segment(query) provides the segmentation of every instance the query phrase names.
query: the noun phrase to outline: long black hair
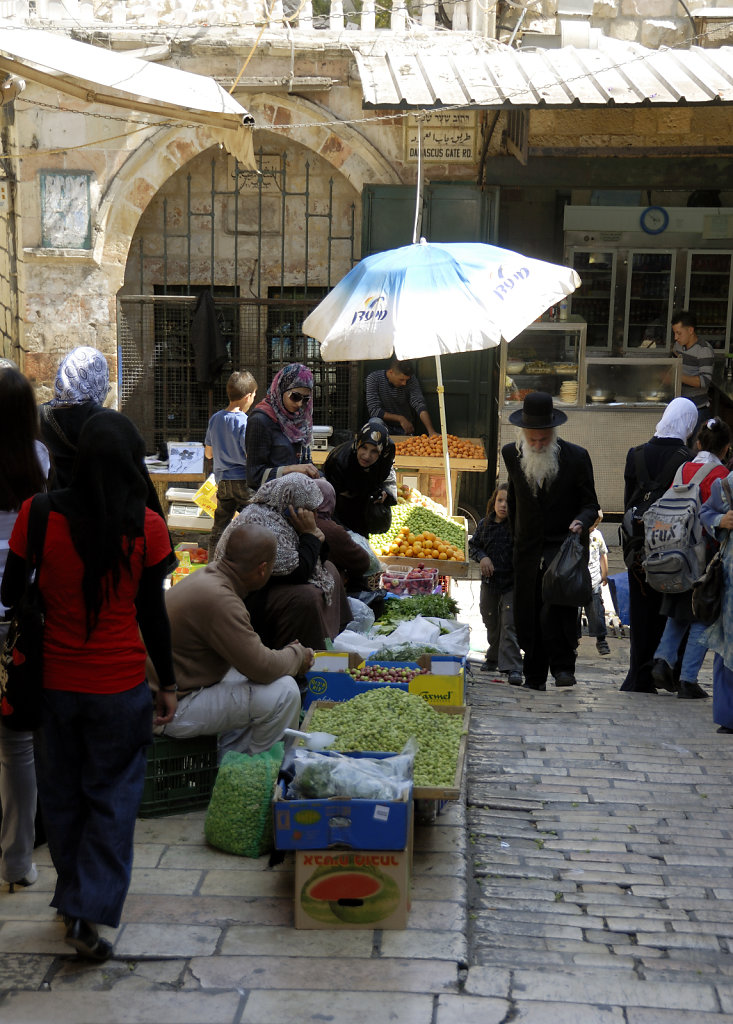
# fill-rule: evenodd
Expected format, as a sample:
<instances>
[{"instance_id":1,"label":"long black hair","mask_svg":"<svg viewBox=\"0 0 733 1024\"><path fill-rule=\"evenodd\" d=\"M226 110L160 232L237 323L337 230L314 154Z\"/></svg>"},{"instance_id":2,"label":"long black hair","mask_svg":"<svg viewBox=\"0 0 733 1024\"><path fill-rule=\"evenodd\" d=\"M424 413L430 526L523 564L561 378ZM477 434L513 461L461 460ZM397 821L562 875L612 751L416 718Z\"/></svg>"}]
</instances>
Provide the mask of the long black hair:
<instances>
[{"instance_id":1,"label":"long black hair","mask_svg":"<svg viewBox=\"0 0 733 1024\"><path fill-rule=\"evenodd\" d=\"M0 511L17 511L25 499L45 489L45 478L38 460L35 443L39 438L39 417L33 388L25 376L12 367L1 367L0 372L0 456Z\"/></svg>"},{"instance_id":2,"label":"long black hair","mask_svg":"<svg viewBox=\"0 0 733 1024\"><path fill-rule=\"evenodd\" d=\"M52 493L52 505L67 518L73 544L83 564L82 590L86 609L87 636L95 628L103 602L109 597L110 585L116 593L123 572L131 573L132 556L137 538L144 537L145 510L148 484L144 466L145 444L136 427L125 415L104 409L87 419L79 435L78 450L71 483L68 489Z\"/></svg>"}]
</instances>

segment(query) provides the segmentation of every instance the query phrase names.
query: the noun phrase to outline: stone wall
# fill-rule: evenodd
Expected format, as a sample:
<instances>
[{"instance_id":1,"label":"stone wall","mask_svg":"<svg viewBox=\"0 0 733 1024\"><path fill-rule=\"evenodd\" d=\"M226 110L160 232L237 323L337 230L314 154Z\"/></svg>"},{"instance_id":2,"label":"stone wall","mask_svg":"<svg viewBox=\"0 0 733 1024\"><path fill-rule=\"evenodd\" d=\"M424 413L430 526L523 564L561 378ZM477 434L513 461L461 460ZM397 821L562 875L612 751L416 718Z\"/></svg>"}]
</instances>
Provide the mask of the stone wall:
<instances>
[{"instance_id":1,"label":"stone wall","mask_svg":"<svg viewBox=\"0 0 733 1024\"><path fill-rule=\"evenodd\" d=\"M349 0L308 0L275 0L271 4L261 0L134 0L0 0L0 11L5 18L50 26L63 22L72 25L112 25L118 27L234 26L259 28L269 19L270 28L284 32L290 24L299 34L340 32L345 28L369 32L390 30L400 34L411 32L416 24L441 32L447 29L439 20L437 24L433 0L387 0L376 5L372 0L363 0L358 6ZM726 1L687 0L692 17L701 8L719 8L725 16L702 25L693 25L678 0L588 0L592 11L587 18L576 15L572 20L584 21L611 37L653 48L697 44L718 46L733 41L733 21L724 13L731 9ZM528 4L519 32L514 33L521 13L521 4L503 5L498 26L493 6L462 0L450 0L442 7L455 31L468 30L507 42L513 37L516 45L524 31L553 35L560 32L560 18L557 0L537 0Z\"/></svg>"}]
</instances>

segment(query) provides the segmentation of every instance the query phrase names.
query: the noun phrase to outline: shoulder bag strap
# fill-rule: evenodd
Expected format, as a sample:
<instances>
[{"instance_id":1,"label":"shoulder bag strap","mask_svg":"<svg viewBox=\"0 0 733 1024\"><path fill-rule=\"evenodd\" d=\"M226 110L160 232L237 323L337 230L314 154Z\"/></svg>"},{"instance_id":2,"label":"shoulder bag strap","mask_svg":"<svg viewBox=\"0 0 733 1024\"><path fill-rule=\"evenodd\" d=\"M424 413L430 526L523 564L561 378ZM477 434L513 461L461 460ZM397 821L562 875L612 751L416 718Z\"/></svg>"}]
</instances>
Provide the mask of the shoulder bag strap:
<instances>
[{"instance_id":1,"label":"shoulder bag strap","mask_svg":"<svg viewBox=\"0 0 733 1024\"><path fill-rule=\"evenodd\" d=\"M33 498L29 511L26 556L26 586L28 585L35 567L37 580L40 568L50 507L50 500L48 494L39 494Z\"/></svg>"}]
</instances>

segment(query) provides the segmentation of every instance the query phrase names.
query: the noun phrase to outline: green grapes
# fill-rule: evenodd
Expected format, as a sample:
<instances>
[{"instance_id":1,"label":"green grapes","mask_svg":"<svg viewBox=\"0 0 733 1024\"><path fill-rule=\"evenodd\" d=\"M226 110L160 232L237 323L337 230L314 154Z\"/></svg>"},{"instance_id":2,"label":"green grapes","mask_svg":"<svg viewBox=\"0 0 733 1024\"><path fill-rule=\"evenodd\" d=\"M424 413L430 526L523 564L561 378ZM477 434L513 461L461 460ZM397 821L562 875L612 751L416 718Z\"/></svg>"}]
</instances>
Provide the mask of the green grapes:
<instances>
[{"instance_id":1,"label":"green grapes","mask_svg":"<svg viewBox=\"0 0 733 1024\"><path fill-rule=\"evenodd\" d=\"M308 725L309 731L328 731L337 737L331 749L351 751L400 752L411 737L415 738L418 747L414 767L414 783L416 787L450 787L454 785L460 742L463 732L463 719L461 715L450 715L437 711L422 698L392 687L373 689L332 707L316 709Z\"/></svg>"}]
</instances>

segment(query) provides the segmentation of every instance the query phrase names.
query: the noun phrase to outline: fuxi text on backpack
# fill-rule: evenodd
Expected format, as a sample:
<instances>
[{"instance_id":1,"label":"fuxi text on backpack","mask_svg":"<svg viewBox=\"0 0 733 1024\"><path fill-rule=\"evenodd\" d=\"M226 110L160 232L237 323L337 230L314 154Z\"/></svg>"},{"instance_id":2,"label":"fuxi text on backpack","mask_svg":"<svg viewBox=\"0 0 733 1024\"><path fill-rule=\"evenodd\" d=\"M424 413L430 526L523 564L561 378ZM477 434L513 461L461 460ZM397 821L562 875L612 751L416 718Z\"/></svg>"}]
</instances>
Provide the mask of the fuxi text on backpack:
<instances>
[{"instance_id":1,"label":"fuxi text on backpack","mask_svg":"<svg viewBox=\"0 0 733 1024\"><path fill-rule=\"evenodd\" d=\"M701 505L699 488L701 481L716 467L711 462L700 466L687 484L683 483L683 467L678 468L670 488L644 512L644 556L643 566L648 584L657 591L668 594L688 592L705 568L705 541L699 515Z\"/></svg>"},{"instance_id":2,"label":"fuxi text on backpack","mask_svg":"<svg viewBox=\"0 0 733 1024\"><path fill-rule=\"evenodd\" d=\"M626 507L624 515L618 531L624 561L628 569L633 570L640 569L644 556L644 529L643 516L652 504L665 493L672 483L678 467L690 459L689 450L684 446L673 451L656 479L651 479L648 474L644 453L645 446L641 445L633 450L633 454L637 485Z\"/></svg>"}]
</instances>

